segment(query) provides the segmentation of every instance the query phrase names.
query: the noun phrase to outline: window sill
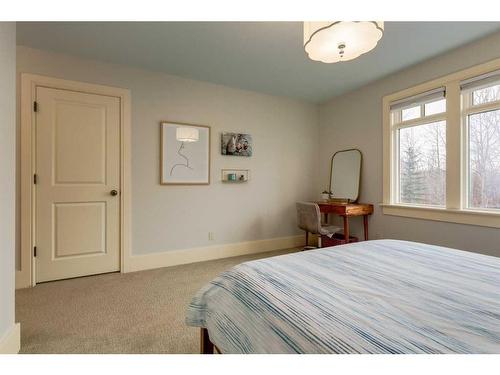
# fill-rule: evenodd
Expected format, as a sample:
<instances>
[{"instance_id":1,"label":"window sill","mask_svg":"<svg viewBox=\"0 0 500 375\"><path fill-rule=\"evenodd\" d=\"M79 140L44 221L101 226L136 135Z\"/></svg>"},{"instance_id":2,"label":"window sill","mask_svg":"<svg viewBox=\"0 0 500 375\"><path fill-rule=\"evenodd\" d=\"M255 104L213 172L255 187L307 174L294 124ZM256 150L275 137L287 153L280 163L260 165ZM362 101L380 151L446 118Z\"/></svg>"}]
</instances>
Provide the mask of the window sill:
<instances>
[{"instance_id":1,"label":"window sill","mask_svg":"<svg viewBox=\"0 0 500 375\"><path fill-rule=\"evenodd\" d=\"M437 221L456 223L496 228L500 228L500 211L499 213L488 211L451 209L435 207L424 207L395 204L388 204L380 203L384 214L389 215L406 217Z\"/></svg>"}]
</instances>

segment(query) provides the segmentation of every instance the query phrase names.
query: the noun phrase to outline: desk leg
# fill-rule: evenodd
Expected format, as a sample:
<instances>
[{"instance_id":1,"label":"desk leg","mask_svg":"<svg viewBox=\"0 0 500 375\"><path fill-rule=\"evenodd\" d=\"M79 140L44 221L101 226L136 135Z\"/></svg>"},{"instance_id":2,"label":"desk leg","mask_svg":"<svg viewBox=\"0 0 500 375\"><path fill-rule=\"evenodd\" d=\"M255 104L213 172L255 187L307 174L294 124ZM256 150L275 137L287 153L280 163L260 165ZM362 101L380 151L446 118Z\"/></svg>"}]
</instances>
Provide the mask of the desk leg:
<instances>
[{"instance_id":1,"label":"desk leg","mask_svg":"<svg viewBox=\"0 0 500 375\"><path fill-rule=\"evenodd\" d=\"M349 224L348 217L346 214L344 217L343 215L344 233L344 237L346 241L346 243L349 243Z\"/></svg>"},{"instance_id":2,"label":"desk leg","mask_svg":"<svg viewBox=\"0 0 500 375\"><path fill-rule=\"evenodd\" d=\"M364 215L363 217L364 231L364 240L367 241L368 239L368 215Z\"/></svg>"}]
</instances>

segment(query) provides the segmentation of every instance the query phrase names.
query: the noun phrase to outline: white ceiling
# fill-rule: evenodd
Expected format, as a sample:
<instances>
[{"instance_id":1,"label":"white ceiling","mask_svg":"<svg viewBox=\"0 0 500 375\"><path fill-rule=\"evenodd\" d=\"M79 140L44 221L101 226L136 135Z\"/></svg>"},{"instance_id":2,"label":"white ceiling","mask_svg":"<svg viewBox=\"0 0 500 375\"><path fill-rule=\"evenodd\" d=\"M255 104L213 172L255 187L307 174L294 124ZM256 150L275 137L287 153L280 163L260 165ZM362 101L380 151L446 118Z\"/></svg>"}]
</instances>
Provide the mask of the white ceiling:
<instances>
[{"instance_id":1,"label":"white ceiling","mask_svg":"<svg viewBox=\"0 0 500 375\"><path fill-rule=\"evenodd\" d=\"M17 44L76 55L81 57L137 67L254 91L303 99L313 102L321 102L414 64L492 33L500 31L500 22L386 22L384 35L378 46L372 51L352 61L334 64L325 64L309 60L303 51L302 22L76 22L18 22L17 27Z\"/></svg>"}]
</instances>

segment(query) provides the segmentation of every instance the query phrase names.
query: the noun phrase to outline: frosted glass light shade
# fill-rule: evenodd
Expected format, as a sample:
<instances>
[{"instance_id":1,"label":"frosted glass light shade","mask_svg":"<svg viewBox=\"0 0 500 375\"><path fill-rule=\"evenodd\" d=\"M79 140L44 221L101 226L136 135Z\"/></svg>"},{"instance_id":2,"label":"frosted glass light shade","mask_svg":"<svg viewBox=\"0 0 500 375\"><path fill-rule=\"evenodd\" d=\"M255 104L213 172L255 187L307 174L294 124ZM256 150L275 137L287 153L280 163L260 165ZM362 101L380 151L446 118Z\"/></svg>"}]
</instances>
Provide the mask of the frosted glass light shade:
<instances>
[{"instance_id":1,"label":"frosted glass light shade","mask_svg":"<svg viewBox=\"0 0 500 375\"><path fill-rule=\"evenodd\" d=\"M384 22L380 21L329 21L325 22L304 22L304 47L307 54L310 59L327 63L352 60L373 49L382 37L384 29Z\"/></svg>"},{"instance_id":2,"label":"frosted glass light shade","mask_svg":"<svg viewBox=\"0 0 500 375\"><path fill-rule=\"evenodd\" d=\"M176 130L176 138L178 141L185 142L195 142L199 140L199 130L195 128L191 127L178 127Z\"/></svg>"}]
</instances>

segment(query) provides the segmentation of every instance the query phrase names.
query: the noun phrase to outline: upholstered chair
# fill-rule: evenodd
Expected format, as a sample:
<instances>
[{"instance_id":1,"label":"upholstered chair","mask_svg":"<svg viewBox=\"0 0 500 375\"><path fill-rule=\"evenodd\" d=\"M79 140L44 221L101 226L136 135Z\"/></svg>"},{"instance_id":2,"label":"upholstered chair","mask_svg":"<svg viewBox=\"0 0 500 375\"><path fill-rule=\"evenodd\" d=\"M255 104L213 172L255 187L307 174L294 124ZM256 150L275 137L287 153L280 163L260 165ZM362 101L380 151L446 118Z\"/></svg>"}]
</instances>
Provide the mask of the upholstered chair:
<instances>
[{"instance_id":1,"label":"upholstered chair","mask_svg":"<svg viewBox=\"0 0 500 375\"><path fill-rule=\"evenodd\" d=\"M332 235L341 230L340 227L328 225L322 225L321 220L321 215L319 207L317 204L309 202L296 202L298 227L306 232L306 246L303 250L315 248L308 246L309 238L309 233L318 234L318 247L321 247L321 235Z\"/></svg>"}]
</instances>

